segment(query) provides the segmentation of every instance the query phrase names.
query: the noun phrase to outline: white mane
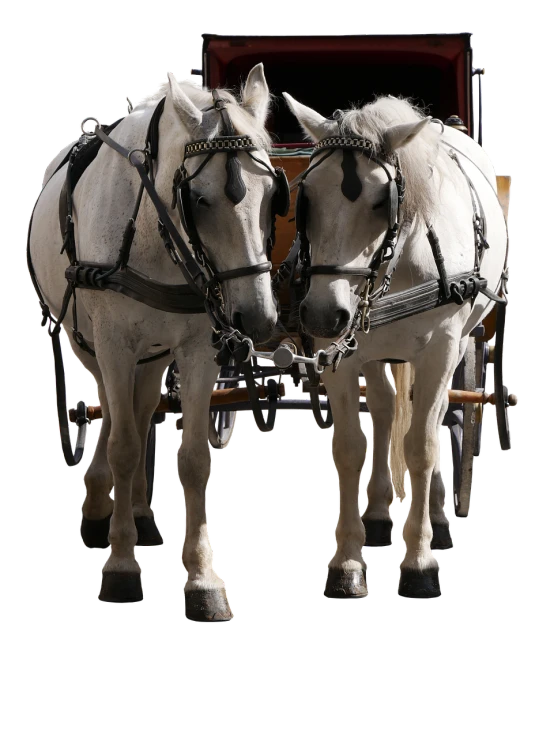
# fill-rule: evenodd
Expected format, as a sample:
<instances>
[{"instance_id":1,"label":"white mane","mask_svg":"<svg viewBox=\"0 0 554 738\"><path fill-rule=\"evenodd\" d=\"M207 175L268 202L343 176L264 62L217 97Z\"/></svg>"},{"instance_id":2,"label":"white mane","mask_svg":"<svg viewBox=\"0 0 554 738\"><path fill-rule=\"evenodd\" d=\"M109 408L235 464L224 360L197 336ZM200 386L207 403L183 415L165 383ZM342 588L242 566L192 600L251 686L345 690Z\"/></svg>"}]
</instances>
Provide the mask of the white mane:
<instances>
[{"instance_id":1,"label":"white mane","mask_svg":"<svg viewBox=\"0 0 554 738\"><path fill-rule=\"evenodd\" d=\"M437 161L440 132L437 126L429 125L412 141L397 151L400 162L406 181L406 194L404 205L406 216L411 218L418 214L424 216L428 221L432 220L437 198L432 186L431 172ZM385 133L388 128L401 124L415 122L425 117L421 111L406 100L385 95L360 109L353 109L346 111L338 111L335 115L341 128L372 141L377 150L382 149L387 155Z\"/></svg>"}]
</instances>

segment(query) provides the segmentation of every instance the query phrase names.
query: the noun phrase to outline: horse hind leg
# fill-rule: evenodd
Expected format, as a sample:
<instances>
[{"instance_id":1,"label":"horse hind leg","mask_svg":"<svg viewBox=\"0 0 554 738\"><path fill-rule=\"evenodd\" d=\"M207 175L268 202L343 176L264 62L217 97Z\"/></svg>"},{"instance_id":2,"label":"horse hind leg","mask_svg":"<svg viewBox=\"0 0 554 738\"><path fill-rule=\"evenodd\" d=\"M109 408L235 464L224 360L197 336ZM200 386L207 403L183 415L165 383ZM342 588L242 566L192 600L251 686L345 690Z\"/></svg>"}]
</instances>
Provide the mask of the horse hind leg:
<instances>
[{"instance_id":1,"label":"horse hind leg","mask_svg":"<svg viewBox=\"0 0 554 738\"><path fill-rule=\"evenodd\" d=\"M378 362L370 362L362 368L366 381L366 402L372 418L373 426L373 460L371 477L367 488L368 504L362 518L365 530L365 546L373 547L390 545L393 522L390 517L389 508L393 498L393 488L388 461L388 456L395 410L395 393L386 375L385 364Z\"/></svg>"},{"instance_id":2,"label":"horse hind leg","mask_svg":"<svg viewBox=\"0 0 554 738\"><path fill-rule=\"evenodd\" d=\"M449 527L449 522L444 513L445 489L438 462L432 474L430 493L430 516L433 533L431 544L431 549L440 550L452 549L453 545Z\"/></svg>"},{"instance_id":3,"label":"horse hind leg","mask_svg":"<svg viewBox=\"0 0 554 738\"><path fill-rule=\"evenodd\" d=\"M109 409L100 372L96 361L91 359L94 365L87 366L97 378L100 401L102 409L102 426L94 456L85 478L87 493L83 506L83 514L81 526L81 537L88 548L107 548L109 544L108 537L113 504L110 494L113 487L113 480L107 456L107 448L111 427ZM135 374L134 407L136 427L141 440L141 458L133 482L133 513L138 534L137 545L147 546L160 545L164 542L155 523L152 511L146 496L146 476L145 472L147 440L151 417L159 402L161 379L167 364L162 361L137 367Z\"/></svg>"},{"instance_id":4,"label":"horse hind leg","mask_svg":"<svg viewBox=\"0 0 554 738\"><path fill-rule=\"evenodd\" d=\"M160 360L138 366L135 373L134 403L135 423L140 439L141 449L140 460L134 476L132 494L133 515L138 535L137 546L153 546L163 544L163 540L155 522L153 513L147 497L146 458L148 436L151 420L160 400L160 389L162 376L169 362Z\"/></svg>"},{"instance_id":5,"label":"horse hind leg","mask_svg":"<svg viewBox=\"0 0 554 738\"><path fill-rule=\"evenodd\" d=\"M92 461L85 475L86 496L82 508L81 537L86 546L90 548L107 548L109 544L108 538L110 521L113 510L113 501L110 496L113 485L113 479L107 456L107 446L111 428L111 420L102 377L97 361L94 357L78 348L71 339L72 347L78 357L95 378L97 382L100 402L102 409L102 423L98 441Z\"/></svg>"}]
</instances>

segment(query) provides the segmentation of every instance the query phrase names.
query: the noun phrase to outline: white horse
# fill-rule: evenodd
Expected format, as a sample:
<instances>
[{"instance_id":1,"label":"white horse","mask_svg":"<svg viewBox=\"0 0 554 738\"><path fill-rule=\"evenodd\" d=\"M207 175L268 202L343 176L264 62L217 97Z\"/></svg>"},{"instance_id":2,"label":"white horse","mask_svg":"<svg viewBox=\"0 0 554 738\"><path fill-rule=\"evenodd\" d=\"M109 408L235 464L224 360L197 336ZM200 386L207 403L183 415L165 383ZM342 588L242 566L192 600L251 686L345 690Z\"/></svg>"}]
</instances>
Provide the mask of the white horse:
<instances>
[{"instance_id":1,"label":"white horse","mask_svg":"<svg viewBox=\"0 0 554 738\"><path fill-rule=\"evenodd\" d=\"M465 349L469 334L494 305L482 292L473 302L453 303L357 335L359 347L352 357L343 360L336 373L326 370L324 378L335 420L333 451L340 482L340 515L336 532L338 550L330 563L326 594L332 597L353 597L367 594L362 546L390 544L391 519L388 511L394 493L387 461L395 408L394 392L385 375L384 359L409 361L395 367L399 408L410 426L404 440L404 456L411 478L412 502L403 533L407 551L401 566L399 594L411 597L432 597L440 595L437 563L430 549L434 532L436 549L451 546L447 520L443 512L444 488L440 477L438 430L447 408L447 388ZM487 220L487 243L480 271L491 291L499 291L507 247L507 228L497 196L494 170L483 150L466 135L433 122L405 101L390 97L328 119L285 94L288 104L309 137L315 141L345 134L361 137L371 144L382 164L357 152L353 154L361 184L359 197L348 199L341 191L346 173L341 167L341 153L336 151L307 175L303 188L310 205L305 219L312 264L366 268L382 242L388 226L387 197L390 179L395 179L398 161L405 177L406 193L400 216L411 226L391 284L390 295L439 277L426 232L431 224L439 238L448 277L473 270L475 255L474 211L468 181L451 154L455 154L472 181ZM339 336L349 327L358 306L363 283L359 276L318 273L311 275L309 291L299 312L304 329L319 340ZM374 425L373 469L368 488L368 507L360 520L357 489L367 447L358 416L360 371L366 376L367 401ZM412 416L410 423L410 371L415 371ZM323 348L330 341L316 340L316 348ZM322 150L312 161L316 164L326 152Z\"/></svg>"},{"instance_id":2,"label":"white horse","mask_svg":"<svg viewBox=\"0 0 554 738\"><path fill-rule=\"evenodd\" d=\"M87 545L105 547L107 528L112 551L103 569L103 583L100 598L107 601L134 601L142 599L140 569L134 554L139 528L139 544L161 543L146 496L145 453L149 423L160 398L161 377L171 358L137 366L137 360L168 348L177 362L180 375L184 428L177 463L185 494L187 515L183 562L189 574L185 589L187 617L197 620L226 620L232 617L222 580L214 572L206 522L205 491L210 471L208 428L210 397L218 372L211 343L211 325L206 315L181 315L155 309L116 292L79 289L77 293L78 328L96 355L96 359L73 344L75 353L97 380L103 416L98 447L85 477L87 493L83 508L83 536ZM266 163L271 172L243 152L237 152L247 193L237 205L224 195L227 156L214 156L191 182L191 209L207 255L218 272L239 269L266 261L266 242L271 232L271 199L277 186L267 153L270 141L264 125L271 101L262 65L252 68L239 100L226 91L219 92L237 134L250 136L256 147L256 157ZM187 83L178 83L170 73L168 85L134 109L114 130L111 137L128 149L143 147L152 113L163 96L167 96L159 124L159 149L154 172L155 187L179 231L184 234L172 197L173 175L182 163L185 143L221 136L222 116L213 106L212 94ZM73 196L78 259L87 262L114 264L139 191L140 178L126 159L104 144L78 183ZM69 261L60 251L61 241L58 217L58 203L66 166L47 181L67 150L51 163L44 178L47 183L35 209L30 240L31 255L39 285L53 314L59 315L66 284L64 273ZM222 287L227 320L257 341L270 336L278 316L268 271L225 281ZM155 280L170 285L183 284L183 276L167 254L158 231L158 215L150 198L144 195L136 220L136 232L128 266ZM205 162L205 154L187 161L189 174ZM71 336L71 309L63 325ZM114 486L114 502L109 496Z\"/></svg>"}]
</instances>

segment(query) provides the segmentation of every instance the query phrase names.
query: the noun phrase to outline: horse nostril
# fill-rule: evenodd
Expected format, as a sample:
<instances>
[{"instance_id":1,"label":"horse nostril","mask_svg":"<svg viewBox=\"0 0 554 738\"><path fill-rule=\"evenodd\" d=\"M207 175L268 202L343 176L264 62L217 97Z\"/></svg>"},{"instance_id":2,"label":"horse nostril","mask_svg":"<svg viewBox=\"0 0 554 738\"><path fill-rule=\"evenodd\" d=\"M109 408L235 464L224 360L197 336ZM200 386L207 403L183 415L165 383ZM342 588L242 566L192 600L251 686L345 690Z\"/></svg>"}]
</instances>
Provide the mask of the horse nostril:
<instances>
[{"instance_id":1,"label":"horse nostril","mask_svg":"<svg viewBox=\"0 0 554 738\"><path fill-rule=\"evenodd\" d=\"M340 331L344 330L348 324L350 320L350 312L345 309L341 309L337 311L337 329Z\"/></svg>"},{"instance_id":2,"label":"horse nostril","mask_svg":"<svg viewBox=\"0 0 554 738\"><path fill-rule=\"evenodd\" d=\"M308 318L306 305L302 302L299 310L300 320L303 325L307 325L307 316Z\"/></svg>"},{"instance_id":3,"label":"horse nostril","mask_svg":"<svg viewBox=\"0 0 554 738\"><path fill-rule=\"evenodd\" d=\"M241 334L246 334L246 332L243 323L243 318L242 313L238 312L233 312L232 319L232 324Z\"/></svg>"}]
</instances>

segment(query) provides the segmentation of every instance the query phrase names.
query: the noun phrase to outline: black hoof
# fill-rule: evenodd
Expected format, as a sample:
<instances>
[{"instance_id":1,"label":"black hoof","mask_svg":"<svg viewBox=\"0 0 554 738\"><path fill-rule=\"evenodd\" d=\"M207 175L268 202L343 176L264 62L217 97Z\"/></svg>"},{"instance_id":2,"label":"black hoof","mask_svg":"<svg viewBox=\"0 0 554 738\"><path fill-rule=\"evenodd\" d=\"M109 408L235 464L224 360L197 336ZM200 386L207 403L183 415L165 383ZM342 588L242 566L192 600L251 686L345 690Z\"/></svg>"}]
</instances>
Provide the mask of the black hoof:
<instances>
[{"instance_id":1,"label":"black hoof","mask_svg":"<svg viewBox=\"0 0 554 738\"><path fill-rule=\"evenodd\" d=\"M163 544L163 540L160 534L153 517L140 516L134 518L136 528L137 528L138 538L136 546L155 546Z\"/></svg>"},{"instance_id":2,"label":"black hoof","mask_svg":"<svg viewBox=\"0 0 554 738\"><path fill-rule=\"evenodd\" d=\"M81 527L81 537L86 546L90 548L105 548L109 547L109 542L108 538L111 516L105 518L96 520L87 519L83 515Z\"/></svg>"},{"instance_id":3,"label":"black hoof","mask_svg":"<svg viewBox=\"0 0 554 738\"><path fill-rule=\"evenodd\" d=\"M393 524L391 520L376 520L362 519L365 529L365 546L374 547L386 546L391 545L391 533Z\"/></svg>"},{"instance_id":4,"label":"black hoof","mask_svg":"<svg viewBox=\"0 0 554 738\"><path fill-rule=\"evenodd\" d=\"M329 598L359 598L367 596L366 577L364 570L345 571L341 569L333 568L329 568L329 571L324 595Z\"/></svg>"},{"instance_id":5,"label":"black hoof","mask_svg":"<svg viewBox=\"0 0 554 738\"><path fill-rule=\"evenodd\" d=\"M100 591L99 599L106 602L122 603L142 601L143 597L140 574L136 573L109 571L103 573L101 592Z\"/></svg>"},{"instance_id":6,"label":"black hoof","mask_svg":"<svg viewBox=\"0 0 554 738\"><path fill-rule=\"evenodd\" d=\"M400 596L411 598L433 598L441 596L438 573L438 568L424 569L426 570L405 569L401 569L400 583L398 592Z\"/></svg>"},{"instance_id":7,"label":"black hoof","mask_svg":"<svg viewBox=\"0 0 554 738\"><path fill-rule=\"evenodd\" d=\"M185 591L186 617L191 620L199 622L218 622L231 620L233 615L230 609L224 589L214 589L212 590L195 590Z\"/></svg>"},{"instance_id":8,"label":"black hoof","mask_svg":"<svg viewBox=\"0 0 554 738\"><path fill-rule=\"evenodd\" d=\"M445 550L453 547L453 545L449 530L449 523L432 523L433 535L431 545L431 549Z\"/></svg>"}]
</instances>

